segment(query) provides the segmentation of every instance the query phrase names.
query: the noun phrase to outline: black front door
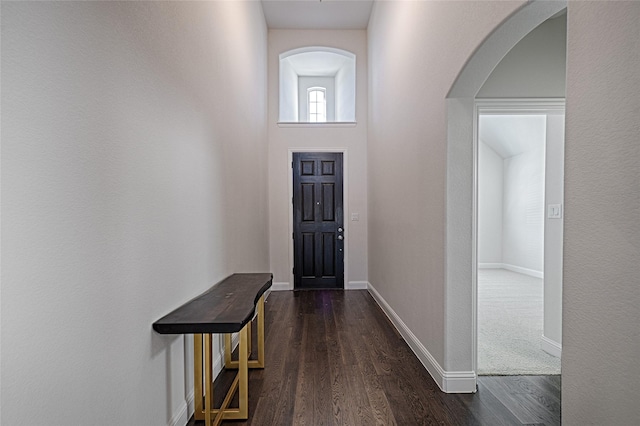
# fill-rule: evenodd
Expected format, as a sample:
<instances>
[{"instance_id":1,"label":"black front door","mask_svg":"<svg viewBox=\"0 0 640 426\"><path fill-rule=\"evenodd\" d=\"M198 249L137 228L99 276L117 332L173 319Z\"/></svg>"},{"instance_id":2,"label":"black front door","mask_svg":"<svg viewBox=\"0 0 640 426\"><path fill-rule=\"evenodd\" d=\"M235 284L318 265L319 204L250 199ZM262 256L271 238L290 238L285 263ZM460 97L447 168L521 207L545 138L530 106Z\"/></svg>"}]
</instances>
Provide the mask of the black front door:
<instances>
[{"instance_id":1,"label":"black front door","mask_svg":"<svg viewBox=\"0 0 640 426\"><path fill-rule=\"evenodd\" d=\"M293 153L293 178L294 192L293 201L294 221L293 225L294 235L294 289L337 288L344 288L344 262L343 159L342 153L305 153Z\"/></svg>"}]
</instances>

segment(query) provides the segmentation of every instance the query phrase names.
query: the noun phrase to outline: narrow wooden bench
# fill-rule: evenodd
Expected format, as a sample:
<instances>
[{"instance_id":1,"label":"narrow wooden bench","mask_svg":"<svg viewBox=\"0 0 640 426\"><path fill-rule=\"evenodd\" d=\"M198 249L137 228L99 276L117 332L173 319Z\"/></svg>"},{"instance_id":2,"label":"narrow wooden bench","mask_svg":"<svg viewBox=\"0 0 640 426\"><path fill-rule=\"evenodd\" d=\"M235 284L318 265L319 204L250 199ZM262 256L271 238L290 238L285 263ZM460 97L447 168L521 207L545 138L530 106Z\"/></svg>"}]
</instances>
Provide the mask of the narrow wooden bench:
<instances>
[{"instance_id":1,"label":"narrow wooden bench","mask_svg":"<svg viewBox=\"0 0 640 426\"><path fill-rule=\"evenodd\" d=\"M264 293L272 286L272 274L268 273L232 274L205 292L186 303L154 323L152 329L161 334L194 334L194 384L195 416L196 420L205 420L206 425L218 425L224 420L244 420L248 418L248 368L264 368ZM239 370L220 408L213 408L213 383L212 334L225 334L225 368ZM251 322L256 315L257 339L257 359L249 359L251 352ZM238 361L232 360L231 349L231 333L240 332ZM239 397L239 408L230 408L229 405L237 389ZM202 369L203 363L204 354L204 378Z\"/></svg>"}]
</instances>

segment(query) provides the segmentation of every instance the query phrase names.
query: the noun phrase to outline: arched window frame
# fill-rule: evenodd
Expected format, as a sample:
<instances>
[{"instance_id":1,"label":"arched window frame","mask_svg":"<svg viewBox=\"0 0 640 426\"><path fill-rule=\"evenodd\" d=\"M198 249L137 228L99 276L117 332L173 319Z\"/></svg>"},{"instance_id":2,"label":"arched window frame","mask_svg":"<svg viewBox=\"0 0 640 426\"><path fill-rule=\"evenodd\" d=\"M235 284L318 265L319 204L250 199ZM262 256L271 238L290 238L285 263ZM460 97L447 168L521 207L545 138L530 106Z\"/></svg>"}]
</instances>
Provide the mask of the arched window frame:
<instances>
[{"instance_id":1,"label":"arched window frame","mask_svg":"<svg viewBox=\"0 0 640 426\"><path fill-rule=\"evenodd\" d=\"M326 102L327 90L323 87L315 86L307 89L307 118L308 122L326 122L327 116L327 106ZM318 92L322 94L322 99L318 100L317 96Z\"/></svg>"}]
</instances>

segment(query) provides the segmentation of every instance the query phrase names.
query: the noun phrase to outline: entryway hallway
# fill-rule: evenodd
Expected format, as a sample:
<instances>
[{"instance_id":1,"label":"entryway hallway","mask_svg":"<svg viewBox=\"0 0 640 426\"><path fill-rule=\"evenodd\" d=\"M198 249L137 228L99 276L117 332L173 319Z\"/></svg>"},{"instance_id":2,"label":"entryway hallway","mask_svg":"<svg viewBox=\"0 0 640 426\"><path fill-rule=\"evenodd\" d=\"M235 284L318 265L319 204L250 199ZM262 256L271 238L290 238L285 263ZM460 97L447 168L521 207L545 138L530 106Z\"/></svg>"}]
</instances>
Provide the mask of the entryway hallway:
<instances>
[{"instance_id":1,"label":"entryway hallway","mask_svg":"<svg viewBox=\"0 0 640 426\"><path fill-rule=\"evenodd\" d=\"M321 290L319 291L271 292L265 305L266 349L265 370L251 370L249 374L249 418L247 422L234 422L228 424L247 425L417 425L427 424L460 425L476 424L481 425L560 424L560 376L479 377L476 394L446 394L441 391L368 292L364 290L341 291ZM230 384L234 373L222 371L216 383L222 389ZM200 425L192 419L187 426ZM222 399L224 392L220 391L218 396Z\"/></svg>"}]
</instances>

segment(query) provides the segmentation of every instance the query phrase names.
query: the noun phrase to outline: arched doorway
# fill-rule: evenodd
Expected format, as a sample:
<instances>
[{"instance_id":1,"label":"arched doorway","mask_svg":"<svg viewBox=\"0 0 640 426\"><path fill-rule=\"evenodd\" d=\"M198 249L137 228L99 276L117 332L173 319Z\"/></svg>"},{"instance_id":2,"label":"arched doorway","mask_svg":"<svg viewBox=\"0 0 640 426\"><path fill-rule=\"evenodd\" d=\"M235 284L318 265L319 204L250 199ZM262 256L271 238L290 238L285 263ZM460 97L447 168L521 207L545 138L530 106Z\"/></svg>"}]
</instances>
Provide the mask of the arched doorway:
<instances>
[{"instance_id":1,"label":"arched doorway","mask_svg":"<svg viewBox=\"0 0 640 426\"><path fill-rule=\"evenodd\" d=\"M450 392L473 392L476 387L476 317L475 266L476 262L475 231L476 203L474 185L474 98L497 64L522 38L540 24L566 7L566 1L553 2L536 0L523 6L491 34L476 51L459 74L446 99L448 128L447 143L446 231L446 257L445 272L446 278L445 315L445 371L470 372L460 375Z\"/></svg>"}]
</instances>

